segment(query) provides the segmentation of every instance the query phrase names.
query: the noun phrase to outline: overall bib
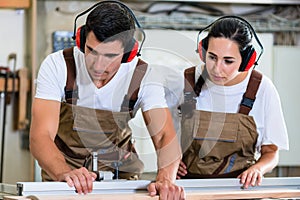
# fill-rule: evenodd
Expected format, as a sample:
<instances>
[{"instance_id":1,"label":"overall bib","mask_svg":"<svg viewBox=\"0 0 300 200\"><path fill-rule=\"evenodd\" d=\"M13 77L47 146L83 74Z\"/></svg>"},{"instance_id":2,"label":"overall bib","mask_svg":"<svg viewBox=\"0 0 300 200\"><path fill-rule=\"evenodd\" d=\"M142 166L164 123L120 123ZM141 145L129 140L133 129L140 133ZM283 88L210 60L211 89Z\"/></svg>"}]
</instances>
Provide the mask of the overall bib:
<instances>
[{"instance_id":1,"label":"overall bib","mask_svg":"<svg viewBox=\"0 0 300 200\"><path fill-rule=\"evenodd\" d=\"M182 128L181 143L183 154L182 161L186 164L188 173L183 178L235 178L243 171L256 162L254 157L255 153L255 147L258 135L255 122L252 116L248 115L254 103L256 93L261 80L261 74L253 70L245 93L241 103L239 113L224 113L203 111L194 109L196 102L194 98L199 95L203 84L200 87L199 92L194 92L195 86L194 82L195 76L195 67L186 70L185 74L186 78L185 91L185 103L181 106L182 114Z\"/></svg>"},{"instance_id":2,"label":"overall bib","mask_svg":"<svg viewBox=\"0 0 300 200\"><path fill-rule=\"evenodd\" d=\"M133 108L136 101L139 88L142 79L147 69L147 64L140 59L134 73L127 94L124 98L120 112L116 112L94 109L78 106L76 104L78 97L78 89L75 83L76 74L75 63L73 55L73 48L64 50L64 54L67 65L67 80L65 92L65 96L66 102L62 102L61 106L60 117L58 132L55 138L55 144L64 156L67 163L73 169L82 167L86 167L90 171L92 171L92 153L97 151L98 163L97 161L98 171L110 171L122 179L138 179L144 168L143 162L139 159L134 147L132 137L132 132L127 122L133 117ZM43 181L51 181L49 175L42 169L42 177Z\"/></svg>"}]
</instances>

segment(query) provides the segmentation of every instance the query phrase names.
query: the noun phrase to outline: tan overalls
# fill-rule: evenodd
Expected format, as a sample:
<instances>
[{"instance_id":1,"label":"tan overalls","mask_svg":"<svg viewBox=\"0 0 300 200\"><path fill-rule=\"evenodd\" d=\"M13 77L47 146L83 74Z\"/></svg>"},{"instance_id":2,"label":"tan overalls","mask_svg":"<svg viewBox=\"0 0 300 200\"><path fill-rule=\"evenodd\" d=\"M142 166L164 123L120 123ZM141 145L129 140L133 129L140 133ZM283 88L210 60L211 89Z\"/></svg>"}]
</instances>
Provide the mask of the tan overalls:
<instances>
[{"instance_id":1,"label":"tan overalls","mask_svg":"<svg viewBox=\"0 0 300 200\"><path fill-rule=\"evenodd\" d=\"M121 110L121 112L115 112L104 110L97 110L84 107L76 106L76 102L78 97L78 90L75 81L76 74L75 63L73 55L73 48L64 50L64 54L67 65L67 80L65 92L65 98L67 102L62 102L61 107L59 126L57 135L55 139L55 143L64 156L66 161L72 169L84 167L91 171L92 169L92 152L97 152L98 160L98 171L110 171L119 176L114 178L131 179L137 179L143 171L144 166L141 160L139 159L132 142L132 132L127 122L132 118L132 111L137 98L139 87L148 65L140 59L134 73L127 94L124 98ZM51 179L46 172L42 169L42 177L43 181L50 181Z\"/></svg>"},{"instance_id":2,"label":"tan overalls","mask_svg":"<svg viewBox=\"0 0 300 200\"><path fill-rule=\"evenodd\" d=\"M256 126L253 117L248 115L254 103L256 93L262 77L259 72L253 70L245 93L241 103L239 113L223 113L203 111L195 109L196 102L194 98L200 94L202 85L206 81L199 78L198 83L202 84L195 88L195 67L185 70L185 103L181 106L182 116L182 129L181 142L183 154L182 162L186 163L188 174L181 178L220 178L224 177L233 178L237 177L243 171L256 162L254 157L256 141L258 136Z\"/></svg>"}]
</instances>

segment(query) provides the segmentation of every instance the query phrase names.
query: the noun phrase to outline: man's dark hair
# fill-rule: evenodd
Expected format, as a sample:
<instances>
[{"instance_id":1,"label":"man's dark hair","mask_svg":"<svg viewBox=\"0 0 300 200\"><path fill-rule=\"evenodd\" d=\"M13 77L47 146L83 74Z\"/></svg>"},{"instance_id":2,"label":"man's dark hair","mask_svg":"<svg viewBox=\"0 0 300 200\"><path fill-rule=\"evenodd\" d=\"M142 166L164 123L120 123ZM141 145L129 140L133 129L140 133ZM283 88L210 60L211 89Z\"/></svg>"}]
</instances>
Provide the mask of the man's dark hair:
<instances>
[{"instance_id":1,"label":"man's dark hair","mask_svg":"<svg viewBox=\"0 0 300 200\"><path fill-rule=\"evenodd\" d=\"M93 31L97 39L101 42L107 42L111 41L120 40L125 48L129 42L131 42L134 34L135 28L135 22L132 15L127 8L117 3L113 3L100 3L97 7L93 9L87 17L86 24L86 35L91 31Z\"/></svg>"}]
</instances>

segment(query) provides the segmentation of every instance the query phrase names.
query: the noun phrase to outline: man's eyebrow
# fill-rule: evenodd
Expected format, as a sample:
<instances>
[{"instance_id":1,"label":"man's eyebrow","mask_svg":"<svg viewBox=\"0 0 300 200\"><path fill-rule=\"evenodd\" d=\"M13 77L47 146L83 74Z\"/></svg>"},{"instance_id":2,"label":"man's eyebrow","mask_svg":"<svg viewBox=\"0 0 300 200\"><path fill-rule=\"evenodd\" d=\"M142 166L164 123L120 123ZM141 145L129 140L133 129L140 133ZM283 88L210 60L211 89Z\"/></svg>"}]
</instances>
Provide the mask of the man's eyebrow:
<instances>
[{"instance_id":1,"label":"man's eyebrow","mask_svg":"<svg viewBox=\"0 0 300 200\"><path fill-rule=\"evenodd\" d=\"M87 45L85 46L91 51L96 53L98 52L91 47Z\"/></svg>"},{"instance_id":2,"label":"man's eyebrow","mask_svg":"<svg viewBox=\"0 0 300 200\"><path fill-rule=\"evenodd\" d=\"M87 45L85 46L93 53L98 54L100 53L91 47ZM117 56L121 54L119 53L107 53L104 55L111 56Z\"/></svg>"},{"instance_id":3,"label":"man's eyebrow","mask_svg":"<svg viewBox=\"0 0 300 200\"><path fill-rule=\"evenodd\" d=\"M211 52L206 52L209 54L216 56L217 55Z\"/></svg>"}]
</instances>

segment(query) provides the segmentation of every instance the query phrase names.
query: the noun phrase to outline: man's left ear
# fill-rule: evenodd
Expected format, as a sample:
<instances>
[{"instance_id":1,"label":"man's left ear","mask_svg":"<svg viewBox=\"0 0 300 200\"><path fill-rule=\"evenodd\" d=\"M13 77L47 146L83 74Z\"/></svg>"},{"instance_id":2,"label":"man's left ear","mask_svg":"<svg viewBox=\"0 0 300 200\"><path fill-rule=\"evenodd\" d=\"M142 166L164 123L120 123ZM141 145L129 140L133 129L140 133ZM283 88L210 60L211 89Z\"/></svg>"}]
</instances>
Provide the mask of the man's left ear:
<instances>
[{"instance_id":1,"label":"man's left ear","mask_svg":"<svg viewBox=\"0 0 300 200\"><path fill-rule=\"evenodd\" d=\"M138 41L133 38L132 38L131 42L128 43L124 49L124 52L121 63L126 63L132 61L134 57L138 54L138 48L139 46Z\"/></svg>"}]
</instances>

